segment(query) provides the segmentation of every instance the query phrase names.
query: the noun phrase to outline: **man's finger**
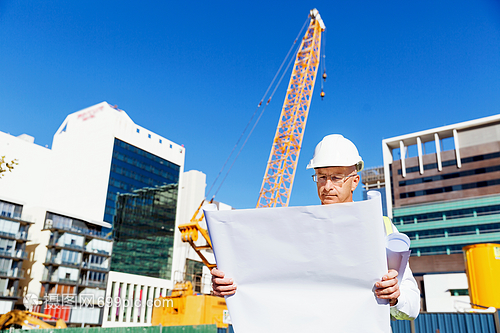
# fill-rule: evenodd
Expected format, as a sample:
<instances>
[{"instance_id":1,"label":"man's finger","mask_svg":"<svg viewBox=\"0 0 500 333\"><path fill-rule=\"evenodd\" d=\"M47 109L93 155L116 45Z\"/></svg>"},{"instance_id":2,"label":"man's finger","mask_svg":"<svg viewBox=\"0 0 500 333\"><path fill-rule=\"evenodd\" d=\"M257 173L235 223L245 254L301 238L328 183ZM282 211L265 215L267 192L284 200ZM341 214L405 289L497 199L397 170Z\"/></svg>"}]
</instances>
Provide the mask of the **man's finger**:
<instances>
[{"instance_id":1,"label":"man's finger","mask_svg":"<svg viewBox=\"0 0 500 333\"><path fill-rule=\"evenodd\" d=\"M399 288L396 286L392 287L390 287L381 289L377 289L376 291L377 295L390 295L399 291Z\"/></svg>"},{"instance_id":2,"label":"man's finger","mask_svg":"<svg viewBox=\"0 0 500 333\"><path fill-rule=\"evenodd\" d=\"M234 281L232 280L234 279L226 278L223 279L219 278L214 278L216 277L212 278L212 282L215 284L220 285L232 285Z\"/></svg>"},{"instance_id":3,"label":"man's finger","mask_svg":"<svg viewBox=\"0 0 500 333\"><path fill-rule=\"evenodd\" d=\"M397 285L398 281L397 277L392 279L378 282L376 284L377 289L378 288L384 288L391 287Z\"/></svg>"},{"instance_id":4,"label":"man's finger","mask_svg":"<svg viewBox=\"0 0 500 333\"><path fill-rule=\"evenodd\" d=\"M383 281L388 280L390 280L397 277L398 276L398 272L396 270L392 269L390 270L389 270L387 274L382 277L382 279Z\"/></svg>"},{"instance_id":5,"label":"man's finger","mask_svg":"<svg viewBox=\"0 0 500 333\"><path fill-rule=\"evenodd\" d=\"M225 276L224 272L221 271L216 268L213 268L211 271L212 276L219 277L219 278L223 278Z\"/></svg>"},{"instance_id":6,"label":"man's finger","mask_svg":"<svg viewBox=\"0 0 500 333\"><path fill-rule=\"evenodd\" d=\"M219 292L215 291L214 290L213 295L220 297L234 295L235 293L235 291L227 292Z\"/></svg>"},{"instance_id":7,"label":"man's finger","mask_svg":"<svg viewBox=\"0 0 500 333\"><path fill-rule=\"evenodd\" d=\"M213 287L214 291L224 292L231 291L235 291L237 288L237 286L233 284L234 285L218 285Z\"/></svg>"}]
</instances>

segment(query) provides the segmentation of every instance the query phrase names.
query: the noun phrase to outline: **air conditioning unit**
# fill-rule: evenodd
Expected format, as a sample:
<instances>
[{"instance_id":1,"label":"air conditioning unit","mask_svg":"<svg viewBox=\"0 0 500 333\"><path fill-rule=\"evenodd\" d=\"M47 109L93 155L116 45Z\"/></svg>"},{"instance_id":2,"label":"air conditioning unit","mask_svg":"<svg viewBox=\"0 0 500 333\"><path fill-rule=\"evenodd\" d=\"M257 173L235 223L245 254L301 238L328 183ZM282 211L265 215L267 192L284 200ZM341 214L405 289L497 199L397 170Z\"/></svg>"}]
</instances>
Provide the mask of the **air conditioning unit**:
<instances>
[{"instance_id":1,"label":"air conditioning unit","mask_svg":"<svg viewBox=\"0 0 500 333\"><path fill-rule=\"evenodd\" d=\"M53 220L51 219L46 219L45 224L45 228L48 229L52 228L53 224Z\"/></svg>"}]
</instances>

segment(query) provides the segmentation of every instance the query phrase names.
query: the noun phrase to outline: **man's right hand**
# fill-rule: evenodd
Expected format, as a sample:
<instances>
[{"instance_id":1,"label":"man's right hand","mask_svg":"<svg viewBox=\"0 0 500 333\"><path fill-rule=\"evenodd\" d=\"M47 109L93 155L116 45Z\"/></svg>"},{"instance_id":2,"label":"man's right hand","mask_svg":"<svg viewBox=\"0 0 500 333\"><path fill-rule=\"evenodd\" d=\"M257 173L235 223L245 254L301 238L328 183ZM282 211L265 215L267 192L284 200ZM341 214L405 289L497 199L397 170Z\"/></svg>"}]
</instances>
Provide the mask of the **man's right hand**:
<instances>
[{"instance_id":1,"label":"man's right hand","mask_svg":"<svg viewBox=\"0 0 500 333\"><path fill-rule=\"evenodd\" d=\"M212 282L213 294L220 297L227 296L235 294L237 287L233 280L233 279L223 277L226 275L221 271L216 268L211 269L212 278Z\"/></svg>"}]
</instances>

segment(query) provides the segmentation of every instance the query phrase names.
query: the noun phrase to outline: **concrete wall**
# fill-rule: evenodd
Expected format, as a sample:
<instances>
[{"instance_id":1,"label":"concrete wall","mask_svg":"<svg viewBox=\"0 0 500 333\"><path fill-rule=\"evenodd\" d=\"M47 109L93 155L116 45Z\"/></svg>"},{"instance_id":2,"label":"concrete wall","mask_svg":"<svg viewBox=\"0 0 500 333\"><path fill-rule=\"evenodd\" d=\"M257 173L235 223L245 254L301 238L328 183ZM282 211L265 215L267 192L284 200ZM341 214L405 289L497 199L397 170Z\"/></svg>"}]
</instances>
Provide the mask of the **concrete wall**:
<instances>
[{"instance_id":1,"label":"concrete wall","mask_svg":"<svg viewBox=\"0 0 500 333\"><path fill-rule=\"evenodd\" d=\"M472 307L469 304L470 300L469 296L453 296L449 290L462 289L468 289L468 285L467 278L465 273L453 273L451 274L434 274L424 275L424 280L426 300L427 312L458 312L459 310Z\"/></svg>"}]
</instances>

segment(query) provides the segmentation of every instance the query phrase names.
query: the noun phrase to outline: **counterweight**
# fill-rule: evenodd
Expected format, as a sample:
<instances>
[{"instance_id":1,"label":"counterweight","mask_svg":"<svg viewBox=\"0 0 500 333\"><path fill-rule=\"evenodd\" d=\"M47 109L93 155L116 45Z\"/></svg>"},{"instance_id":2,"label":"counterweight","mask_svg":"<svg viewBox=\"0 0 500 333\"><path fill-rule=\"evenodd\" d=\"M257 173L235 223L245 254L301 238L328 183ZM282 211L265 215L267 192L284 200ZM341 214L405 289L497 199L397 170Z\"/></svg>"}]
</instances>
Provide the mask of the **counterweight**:
<instances>
[{"instance_id":1,"label":"counterweight","mask_svg":"<svg viewBox=\"0 0 500 333\"><path fill-rule=\"evenodd\" d=\"M320 60L321 35L325 28L324 24L317 10L313 9L310 13L310 24L298 50L291 77L277 128L260 192L257 207L265 207L288 206L301 147L311 100Z\"/></svg>"}]
</instances>

